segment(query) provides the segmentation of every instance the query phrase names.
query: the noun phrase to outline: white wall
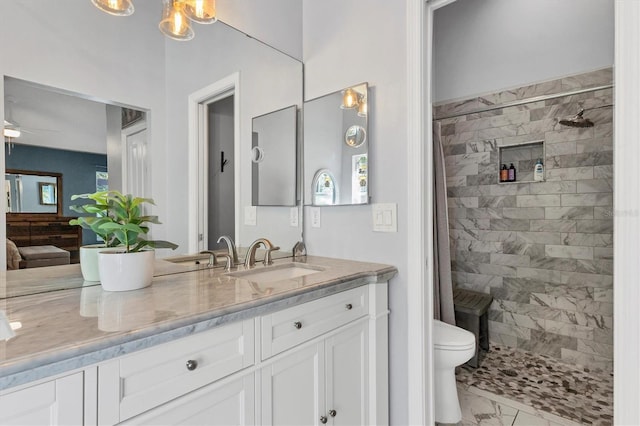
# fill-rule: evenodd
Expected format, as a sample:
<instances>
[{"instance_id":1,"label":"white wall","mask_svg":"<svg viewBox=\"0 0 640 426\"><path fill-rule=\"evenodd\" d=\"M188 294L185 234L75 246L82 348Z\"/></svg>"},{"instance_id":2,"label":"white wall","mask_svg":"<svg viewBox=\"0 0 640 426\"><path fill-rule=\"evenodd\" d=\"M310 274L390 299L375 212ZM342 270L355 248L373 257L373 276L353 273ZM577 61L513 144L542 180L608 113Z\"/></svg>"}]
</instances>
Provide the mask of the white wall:
<instances>
[{"instance_id":1,"label":"white wall","mask_svg":"<svg viewBox=\"0 0 640 426\"><path fill-rule=\"evenodd\" d=\"M217 0L216 5L219 19L240 30L270 45L299 60L302 60L302 2L298 0Z\"/></svg>"},{"instance_id":2,"label":"white wall","mask_svg":"<svg viewBox=\"0 0 640 426\"><path fill-rule=\"evenodd\" d=\"M366 4L357 0L303 0L303 33L305 73L305 98L310 99L362 82L369 82L370 189L373 202L398 203L398 233L380 233L372 231L371 206L321 207L321 228L313 228L305 221L305 240L309 254L377 262L395 265L400 273L390 282L390 378L391 424L407 424L407 303L407 269L406 238L409 231L406 227L407 186L406 73L406 1L369 0Z\"/></svg>"},{"instance_id":3,"label":"white wall","mask_svg":"<svg viewBox=\"0 0 640 426\"><path fill-rule=\"evenodd\" d=\"M434 98L436 102L481 94L528 83L543 81L578 73L608 67L613 64L614 24L614 2L610 0L460 0L436 10L434 29Z\"/></svg>"}]
</instances>

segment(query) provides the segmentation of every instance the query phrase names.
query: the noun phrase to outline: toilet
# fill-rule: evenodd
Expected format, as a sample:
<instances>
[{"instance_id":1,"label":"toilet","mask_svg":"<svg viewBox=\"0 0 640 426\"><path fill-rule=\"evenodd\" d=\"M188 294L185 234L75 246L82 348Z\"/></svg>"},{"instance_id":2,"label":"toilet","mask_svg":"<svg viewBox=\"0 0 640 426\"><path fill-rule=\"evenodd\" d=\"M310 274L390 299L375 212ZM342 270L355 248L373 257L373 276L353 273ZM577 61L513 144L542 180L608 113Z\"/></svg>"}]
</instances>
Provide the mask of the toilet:
<instances>
[{"instance_id":1,"label":"toilet","mask_svg":"<svg viewBox=\"0 0 640 426\"><path fill-rule=\"evenodd\" d=\"M466 330L434 319L433 331L434 353L434 378L435 420L440 423L458 423L461 419L461 411L457 391L455 375L455 368L471 359L475 353L476 342L474 334Z\"/></svg>"}]
</instances>

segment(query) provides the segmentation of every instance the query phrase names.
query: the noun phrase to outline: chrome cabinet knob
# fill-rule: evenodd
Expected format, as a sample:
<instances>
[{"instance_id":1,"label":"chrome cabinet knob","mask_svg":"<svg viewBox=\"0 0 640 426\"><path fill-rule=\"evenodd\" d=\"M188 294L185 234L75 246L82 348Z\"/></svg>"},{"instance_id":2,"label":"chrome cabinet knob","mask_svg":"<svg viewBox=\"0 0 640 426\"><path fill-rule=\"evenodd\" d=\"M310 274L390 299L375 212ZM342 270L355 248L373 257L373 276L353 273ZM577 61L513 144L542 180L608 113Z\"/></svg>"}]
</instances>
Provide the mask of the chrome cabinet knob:
<instances>
[{"instance_id":1,"label":"chrome cabinet knob","mask_svg":"<svg viewBox=\"0 0 640 426\"><path fill-rule=\"evenodd\" d=\"M350 303L345 305L346 309L347 310L351 310L353 307L354 306Z\"/></svg>"},{"instance_id":2,"label":"chrome cabinet knob","mask_svg":"<svg viewBox=\"0 0 640 426\"><path fill-rule=\"evenodd\" d=\"M336 417L337 413L335 409L334 411L333 409L329 411L329 415L332 417Z\"/></svg>"},{"instance_id":3,"label":"chrome cabinet knob","mask_svg":"<svg viewBox=\"0 0 640 426\"><path fill-rule=\"evenodd\" d=\"M326 416L322 416L320 417L320 421L322 424L326 424L328 420Z\"/></svg>"},{"instance_id":4,"label":"chrome cabinet knob","mask_svg":"<svg viewBox=\"0 0 640 426\"><path fill-rule=\"evenodd\" d=\"M196 360L189 360L186 362L186 366L189 371L192 371L196 369L198 364Z\"/></svg>"},{"instance_id":5,"label":"chrome cabinet knob","mask_svg":"<svg viewBox=\"0 0 640 426\"><path fill-rule=\"evenodd\" d=\"M296 321L295 323L294 321L294 327L297 329L301 329L302 327L302 323L300 321Z\"/></svg>"}]
</instances>

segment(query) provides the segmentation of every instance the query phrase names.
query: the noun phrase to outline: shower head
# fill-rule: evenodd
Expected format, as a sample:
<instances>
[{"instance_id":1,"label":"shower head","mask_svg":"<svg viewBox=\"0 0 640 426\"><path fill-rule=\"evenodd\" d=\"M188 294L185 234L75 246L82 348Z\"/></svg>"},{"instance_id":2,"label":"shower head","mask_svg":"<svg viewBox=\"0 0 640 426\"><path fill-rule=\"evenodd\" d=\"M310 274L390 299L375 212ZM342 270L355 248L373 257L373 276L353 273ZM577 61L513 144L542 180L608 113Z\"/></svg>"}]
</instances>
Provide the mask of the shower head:
<instances>
[{"instance_id":1,"label":"shower head","mask_svg":"<svg viewBox=\"0 0 640 426\"><path fill-rule=\"evenodd\" d=\"M594 123L590 120L588 118L584 118L583 115L585 110L581 109L577 114L572 117L559 120L559 123L566 126L580 128L593 127Z\"/></svg>"}]
</instances>

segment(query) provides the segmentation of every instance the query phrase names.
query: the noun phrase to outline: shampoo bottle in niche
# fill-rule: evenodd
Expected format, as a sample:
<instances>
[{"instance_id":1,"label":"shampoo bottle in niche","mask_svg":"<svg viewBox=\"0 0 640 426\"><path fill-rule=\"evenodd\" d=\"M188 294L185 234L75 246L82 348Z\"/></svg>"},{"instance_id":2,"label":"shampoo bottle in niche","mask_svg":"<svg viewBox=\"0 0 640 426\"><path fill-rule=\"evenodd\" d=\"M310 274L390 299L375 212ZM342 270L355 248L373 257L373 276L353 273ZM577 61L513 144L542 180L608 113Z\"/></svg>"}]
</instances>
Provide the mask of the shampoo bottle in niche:
<instances>
[{"instance_id":1,"label":"shampoo bottle in niche","mask_svg":"<svg viewBox=\"0 0 640 426\"><path fill-rule=\"evenodd\" d=\"M513 182L516 181L516 170L512 162L508 170L508 180L509 182Z\"/></svg>"},{"instance_id":2,"label":"shampoo bottle in niche","mask_svg":"<svg viewBox=\"0 0 640 426\"><path fill-rule=\"evenodd\" d=\"M508 181L508 170L506 164L502 164L502 166L500 172L500 182L504 182Z\"/></svg>"},{"instance_id":3,"label":"shampoo bottle in niche","mask_svg":"<svg viewBox=\"0 0 640 426\"><path fill-rule=\"evenodd\" d=\"M538 159L534 167L534 181L544 181L544 167L541 159Z\"/></svg>"}]
</instances>

